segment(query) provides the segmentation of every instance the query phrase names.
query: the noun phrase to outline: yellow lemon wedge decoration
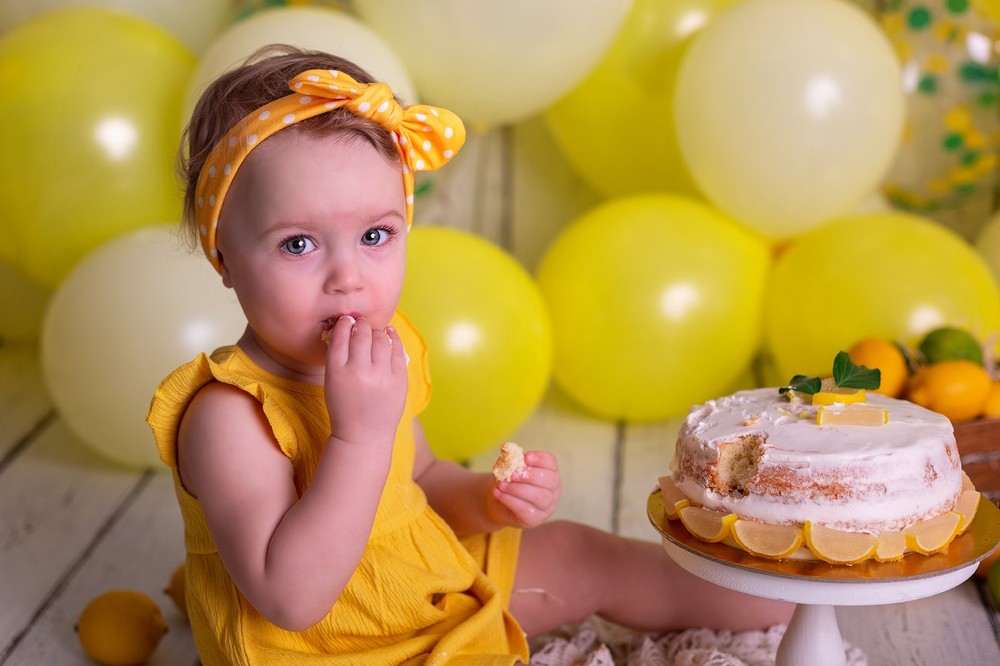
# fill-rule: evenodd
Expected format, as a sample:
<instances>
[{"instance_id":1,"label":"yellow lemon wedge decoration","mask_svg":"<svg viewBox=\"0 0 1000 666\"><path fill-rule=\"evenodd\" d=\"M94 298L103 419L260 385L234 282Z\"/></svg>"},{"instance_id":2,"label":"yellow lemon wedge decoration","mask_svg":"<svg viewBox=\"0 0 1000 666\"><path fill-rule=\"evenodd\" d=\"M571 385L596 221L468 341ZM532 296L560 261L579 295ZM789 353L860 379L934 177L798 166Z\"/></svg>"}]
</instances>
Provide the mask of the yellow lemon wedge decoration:
<instances>
[{"instance_id":1,"label":"yellow lemon wedge decoration","mask_svg":"<svg viewBox=\"0 0 1000 666\"><path fill-rule=\"evenodd\" d=\"M893 561L901 559L906 551L906 538L902 532L894 531L884 531L879 534L878 541L878 545L875 553L875 557L878 561L883 562Z\"/></svg>"},{"instance_id":2,"label":"yellow lemon wedge decoration","mask_svg":"<svg viewBox=\"0 0 1000 666\"><path fill-rule=\"evenodd\" d=\"M817 425L853 425L872 426L885 425L888 421L888 413L886 409L866 404L851 404L849 405L830 405L820 406L817 411L816 420Z\"/></svg>"},{"instance_id":3,"label":"yellow lemon wedge decoration","mask_svg":"<svg viewBox=\"0 0 1000 666\"><path fill-rule=\"evenodd\" d=\"M771 559L784 559L799 549L803 541L802 530L796 526L768 524L750 520L740 520L735 521L731 528L732 536L739 547L746 551L758 556Z\"/></svg>"},{"instance_id":4,"label":"yellow lemon wedge decoration","mask_svg":"<svg viewBox=\"0 0 1000 666\"><path fill-rule=\"evenodd\" d=\"M974 490L975 486L967 474L964 470L961 471L962 487L962 491L970 490Z\"/></svg>"},{"instance_id":5,"label":"yellow lemon wedge decoration","mask_svg":"<svg viewBox=\"0 0 1000 666\"><path fill-rule=\"evenodd\" d=\"M968 489L963 491L956 503L953 511L959 513L962 517L957 531L957 535L963 534L971 523L977 510L980 499L980 493L973 489Z\"/></svg>"},{"instance_id":6,"label":"yellow lemon wedge decoration","mask_svg":"<svg viewBox=\"0 0 1000 666\"><path fill-rule=\"evenodd\" d=\"M871 534L858 532L850 532L813 524L807 521L804 526L804 536L807 546L817 558L832 564L855 564L871 558L876 552L878 545L878 539Z\"/></svg>"},{"instance_id":7,"label":"yellow lemon wedge decoration","mask_svg":"<svg viewBox=\"0 0 1000 666\"><path fill-rule=\"evenodd\" d=\"M668 476L664 476L659 479L659 485L664 503L665 513L668 520L677 520L679 516L678 513L682 508L689 505L689 500L677 487L672 478Z\"/></svg>"},{"instance_id":8,"label":"yellow lemon wedge decoration","mask_svg":"<svg viewBox=\"0 0 1000 666\"><path fill-rule=\"evenodd\" d=\"M679 510L680 520L690 533L701 540L712 543L721 541L731 534L731 525L738 519L736 514L721 512L694 506L686 506Z\"/></svg>"},{"instance_id":9,"label":"yellow lemon wedge decoration","mask_svg":"<svg viewBox=\"0 0 1000 666\"><path fill-rule=\"evenodd\" d=\"M925 555L929 555L940 551L947 547L956 535L963 517L957 512L951 511L936 517L921 521L908 528L904 532L908 549Z\"/></svg>"},{"instance_id":10,"label":"yellow lemon wedge decoration","mask_svg":"<svg viewBox=\"0 0 1000 666\"><path fill-rule=\"evenodd\" d=\"M824 406L836 404L847 404L864 403L866 400L866 392L864 389L842 388L836 388L829 391L821 391L812 395L812 404Z\"/></svg>"}]
</instances>

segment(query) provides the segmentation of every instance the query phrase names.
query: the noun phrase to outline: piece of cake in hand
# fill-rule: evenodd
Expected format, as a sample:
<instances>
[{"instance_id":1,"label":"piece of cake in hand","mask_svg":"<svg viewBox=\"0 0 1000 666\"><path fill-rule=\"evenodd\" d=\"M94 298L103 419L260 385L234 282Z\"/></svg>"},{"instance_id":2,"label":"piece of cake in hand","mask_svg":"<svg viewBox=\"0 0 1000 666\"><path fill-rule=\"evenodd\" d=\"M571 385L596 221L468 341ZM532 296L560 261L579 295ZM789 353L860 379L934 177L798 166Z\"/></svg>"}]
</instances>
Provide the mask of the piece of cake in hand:
<instances>
[{"instance_id":1,"label":"piece of cake in hand","mask_svg":"<svg viewBox=\"0 0 1000 666\"><path fill-rule=\"evenodd\" d=\"M524 451L519 445L513 442L505 442L501 447L500 454L493 467L493 473L497 481L503 481L507 482L511 481L515 473L526 468L527 466L524 459Z\"/></svg>"}]
</instances>

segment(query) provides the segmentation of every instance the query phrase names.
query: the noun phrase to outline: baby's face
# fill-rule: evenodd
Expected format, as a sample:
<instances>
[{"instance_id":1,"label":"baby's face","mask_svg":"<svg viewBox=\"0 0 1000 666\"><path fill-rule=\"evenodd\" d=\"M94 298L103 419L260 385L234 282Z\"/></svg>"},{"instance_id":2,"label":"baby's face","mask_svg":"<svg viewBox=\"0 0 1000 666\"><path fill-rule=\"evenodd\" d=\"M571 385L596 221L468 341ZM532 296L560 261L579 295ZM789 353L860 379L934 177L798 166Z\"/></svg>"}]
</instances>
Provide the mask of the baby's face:
<instances>
[{"instance_id":1,"label":"baby's face","mask_svg":"<svg viewBox=\"0 0 1000 666\"><path fill-rule=\"evenodd\" d=\"M218 240L225 284L235 290L253 333L266 352L284 365L324 365L326 348L320 337L328 321L345 314L366 318L375 329L387 326L396 308L404 278L407 228L401 164L388 160L362 139L337 135L319 138L287 130L268 139L252 152L238 172L226 198L219 223Z\"/></svg>"}]
</instances>

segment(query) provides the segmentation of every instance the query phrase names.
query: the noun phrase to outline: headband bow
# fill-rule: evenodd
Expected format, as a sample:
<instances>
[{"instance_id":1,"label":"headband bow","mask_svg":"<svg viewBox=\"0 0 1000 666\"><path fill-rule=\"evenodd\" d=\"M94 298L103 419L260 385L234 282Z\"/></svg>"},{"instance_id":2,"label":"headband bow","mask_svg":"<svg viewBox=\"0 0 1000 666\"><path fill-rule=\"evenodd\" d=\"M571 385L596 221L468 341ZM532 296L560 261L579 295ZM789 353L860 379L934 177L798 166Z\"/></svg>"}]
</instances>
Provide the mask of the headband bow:
<instances>
[{"instance_id":1,"label":"headband bow","mask_svg":"<svg viewBox=\"0 0 1000 666\"><path fill-rule=\"evenodd\" d=\"M392 134L401 161L408 229L412 220L415 171L434 170L444 165L464 144L465 128L460 118L446 109L424 105L401 106L395 99L390 88L384 83L362 84L345 73L334 70L308 70L296 76L289 83L292 94L273 101L254 111L237 123L214 147L202 167L196 187L196 224L204 252L217 271L222 272L216 245L217 226L224 199L238 169L254 147L273 134L294 123L342 107L376 123Z\"/></svg>"}]
</instances>

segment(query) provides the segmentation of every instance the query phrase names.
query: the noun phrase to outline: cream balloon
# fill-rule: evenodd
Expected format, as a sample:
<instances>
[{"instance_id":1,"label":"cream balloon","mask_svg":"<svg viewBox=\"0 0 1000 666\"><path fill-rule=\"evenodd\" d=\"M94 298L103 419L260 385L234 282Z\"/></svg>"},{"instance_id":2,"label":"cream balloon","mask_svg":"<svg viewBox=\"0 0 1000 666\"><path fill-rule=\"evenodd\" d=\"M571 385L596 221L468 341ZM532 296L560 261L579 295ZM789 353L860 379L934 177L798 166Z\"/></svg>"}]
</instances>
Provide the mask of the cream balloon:
<instances>
[{"instance_id":1,"label":"cream balloon","mask_svg":"<svg viewBox=\"0 0 1000 666\"><path fill-rule=\"evenodd\" d=\"M370 28L354 17L341 11L325 7L299 6L295 7L282 7L260 11L232 25L215 38L204 52L187 86L182 117L186 123L198 99L206 87L220 75L239 65L259 48L272 44L286 44L305 49L325 51L351 60L367 71L377 80L388 83L398 97L406 103L417 102L415 89L407 71L391 48Z\"/></svg>"},{"instance_id":2,"label":"cream balloon","mask_svg":"<svg viewBox=\"0 0 1000 666\"><path fill-rule=\"evenodd\" d=\"M201 52L229 20L231 0L30 0L12 1L0 2L0 33L37 14L54 9L75 6L101 7L135 15L159 26L179 39L195 53Z\"/></svg>"},{"instance_id":3,"label":"cream balloon","mask_svg":"<svg viewBox=\"0 0 1000 666\"><path fill-rule=\"evenodd\" d=\"M355 11L391 42L410 67L422 97L429 103L448 107L473 127L513 123L545 109L585 77L602 56L625 19L632 0L479 0L473 3L466 0L354 0Z\"/></svg>"},{"instance_id":4,"label":"cream balloon","mask_svg":"<svg viewBox=\"0 0 1000 666\"><path fill-rule=\"evenodd\" d=\"M904 119L904 100L899 63L885 35L867 14L842 0L746 0L719 15L696 36L680 64L675 97L676 124L682 155L701 190L716 206L770 238L791 238L852 209L865 195L877 187L898 150Z\"/></svg>"},{"instance_id":5,"label":"cream balloon","mask_svg":"<svg viewBox=\"0 0 1000 666\"><path fill-rule=\"evenodd\" d=\"M43 322L41 348L43 376L52 400L72 432L86 445L111 460L132 468L159 467L159 461L152 435L144 419L156 386L174 368L220 345L235 342L245 328L245 319L233 293L224 288L219 277L201 255L180 248L174 227L160 226L140 229L108 241L84 257L59 286L51 300Z\"/></svg>"}]
</instances>

